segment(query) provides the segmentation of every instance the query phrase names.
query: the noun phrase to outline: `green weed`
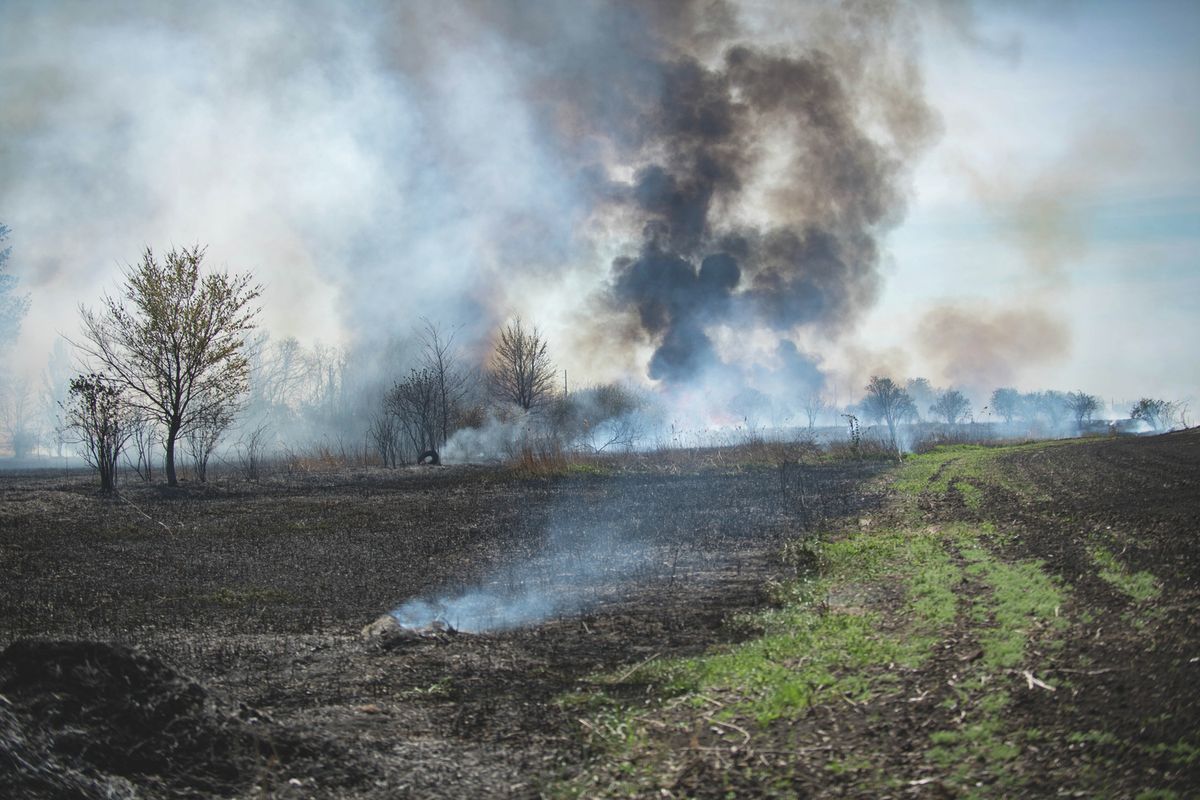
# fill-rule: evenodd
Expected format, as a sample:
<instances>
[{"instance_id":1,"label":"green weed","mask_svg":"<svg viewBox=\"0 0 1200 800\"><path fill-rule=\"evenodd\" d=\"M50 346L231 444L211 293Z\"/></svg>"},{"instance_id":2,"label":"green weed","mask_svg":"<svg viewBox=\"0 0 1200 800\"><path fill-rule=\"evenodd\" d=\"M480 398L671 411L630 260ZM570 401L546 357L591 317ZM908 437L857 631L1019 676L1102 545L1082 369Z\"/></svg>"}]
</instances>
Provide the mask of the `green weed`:
<instances>
[{"instance_id":1,"label":"green weed","mask_svg":"<svg viewBox=\"0 0 1200 800\"><path fill-rule=\"evenodd\" d=\"M1161 593L1161 584L1153 574L1145 571L1129 572L1110 551L1102 548L1096 548L1091 551L1092 558L1098 569L1100 578L1128 597L1136 603L1144 603L1157 599Z\"/></svg>"}]
</instances>

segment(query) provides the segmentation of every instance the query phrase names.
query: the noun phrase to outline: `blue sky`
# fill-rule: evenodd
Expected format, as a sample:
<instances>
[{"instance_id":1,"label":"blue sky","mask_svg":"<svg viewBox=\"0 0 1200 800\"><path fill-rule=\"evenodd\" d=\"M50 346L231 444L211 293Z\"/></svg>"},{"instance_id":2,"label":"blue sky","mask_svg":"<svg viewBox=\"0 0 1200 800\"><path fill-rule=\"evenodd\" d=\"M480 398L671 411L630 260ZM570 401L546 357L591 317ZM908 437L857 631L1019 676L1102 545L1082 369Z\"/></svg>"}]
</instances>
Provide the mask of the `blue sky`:
<instances>
[{"instance_id":1,"label":"blue sky","mask_svg":"<svg viewBox=\"0 0 1200 800\"><path fill-rule=\"evenodd\" d=\"M889 237L893 259L884 296L861 331L866 347L897 347L909 354L908 369L937 376L940 360L912 343L913 322L931 305L953 303L984 316L997 309L1038 308L1064 324L1069 340L1066 351L1035 354L1016 372L1014 381L1026 388L1045 386L1093 391L1111 398L1153 393L1180 398L1195 395L1200 385L1200 118L1200 3L1077 3L1046 14L1023 5L980 6L977 32L997 48L975 47L947 29L930 31L923 57L930 101L943 117L943 136L917 169L909 218Z\"/></svg>"}]
</instances>

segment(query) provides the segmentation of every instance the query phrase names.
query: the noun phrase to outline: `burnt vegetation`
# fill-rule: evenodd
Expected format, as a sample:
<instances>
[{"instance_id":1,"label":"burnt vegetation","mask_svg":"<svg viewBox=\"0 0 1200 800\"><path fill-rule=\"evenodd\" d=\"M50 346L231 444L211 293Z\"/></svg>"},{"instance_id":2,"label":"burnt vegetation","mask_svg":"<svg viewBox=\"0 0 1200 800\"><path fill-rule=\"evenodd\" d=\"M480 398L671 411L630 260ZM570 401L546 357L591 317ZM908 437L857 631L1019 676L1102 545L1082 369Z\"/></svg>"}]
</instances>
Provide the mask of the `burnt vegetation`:
<instances>
[{"instance_id":1,"label":"burnt vegetation","mask_svg":"<svg viewBox=\"0 0 1200 800\"><path fill-rule=\"evenodd\" d=\"M0 643L11 644L0 659L5 751L0 785L15 793L69 791L97 797L136 789L140 796L244 794L254 786L286 794L292 781L358 796L385 796L404 787L423 796L525 796L583 754L569 744L569 725L553 701L589 672L661 653L693 653L740 634L724 625L730 613L759 604L774 550L834 515L858 513L878 503L882 493L865 485L879 462L815 463L811 449L774 453L779 463L747 463L748 453L705 451L597 462L594 470L528 477L511 468L394 471L377 468L274 474L253 484L231 478L176 495L132 483L119 504L98 500L82 477L29 476L7 481L0 536L6 553ZM570 595L550 604L535 624L492 633L447 635L382 649L356 637L364 622L408 598L450 597L482 588L501 600L531 592ZM138 735L159 743L147 750L131 740ZM141 755L124 760L116 753L127 746ZM43 526L49 506L58 523Z\"/></svg>"},{"instance_id":2,"label":"burnt vegetation","mask_svg":"<svg viewBox=\"0 0 1200 800\"><path fill-rule=\"evenodd\" d=\"M351 796L551 796L584 779L597 794L627 795L609 769L639 755L612 748L614 709L662 708L662 724L691 732L697 723L655 682L653 665L755 643L762 630L754 615L798 601L791 582L820 580L828 568L825 531L884 539L906 513L886 479L891 456L766 443L720 448L680 448L579 461L555 471L511 465L402 470L310 464L306 469L271 468L252 483L233 473L169 493L135 481L118 503L98 498L85 475L9 474L0 511L0 547L4 552L0 633L0 787L12 796L232 796L328 792ZM1057 693L1030 683L1003 723L1042 733L1035 746L1005 768L1035 794L1057 784L1179 787L1196 768L1177 748L1156 756L1132 742L1186 742L1196 692L1183 674L1195 611L1191 592L1198 452L1192 431L1153 439L1107 439L1049 450L1013 449L1002 478L959 466L981 450L941 451L914 508L921 531L996 518L1020 535L995 539L996 557L1046 559L1049 571L1076 588L1061 613L1084 622L1026 669ZM676 739L644 793L769 795L768 785L815 794L879 795L868 773L829 772L827 765L868 755L907 781L958 781L923 757L930 730L955 729L955 680L986 633L964 616L923 668L890 670L899 688L872 706L891 732L881 738L844 699L817 700L798 724L765 724L733 714ZM441 606L447 626L420 636L361 638L368 620L412 599ZM904 592L857 585L813 597L818 614L840 613L847 602L885 613L881 635L906 619ZM537 616L476 633L448 608L482 591L495 610L539 596ZM1133 580L1100 577L1154 571L1154 604ZM1123 567L1096 569L1096 553L1124 548ZM1095 731L1112 732L1095 752L1075 749ZM1130 657L1157 681L1140 681L1126 667ZM968 479L985 494L969 504ZM1159 765L1155 780L1135 765Z\"/></svg>"}]
</instances>

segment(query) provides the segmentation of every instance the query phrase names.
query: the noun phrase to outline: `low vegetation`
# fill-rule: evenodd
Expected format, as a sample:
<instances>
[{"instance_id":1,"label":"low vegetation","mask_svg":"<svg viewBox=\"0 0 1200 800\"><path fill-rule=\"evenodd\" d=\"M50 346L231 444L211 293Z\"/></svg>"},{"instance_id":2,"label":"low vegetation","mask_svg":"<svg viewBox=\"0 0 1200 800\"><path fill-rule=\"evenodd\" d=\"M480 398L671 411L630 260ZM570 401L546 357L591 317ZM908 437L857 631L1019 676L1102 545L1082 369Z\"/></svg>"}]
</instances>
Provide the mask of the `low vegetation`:
<instances>
[{"instance_id":1,"label":"low vegetation","mask_svg":"<svg viewBox=\"0 0 1200 800\"><path fill-rule=\"evenodd\" d=\"M1006 447L953 446L909 457L890 479L894 500L877 521L870 519L786 546L780 559L794 568L794 576L769 587L774 607L736 620L749 638L685 659L658 659L618 672L592 675L585 687L558 700L580 714L581 733L595 752L590 768L557 787L560 796L790 796L838 791L866 797L908 792L975 797L1030 795L1044 791L1043 751L1063 748L1082 752L1084 767L1061 776L1075 786L1107 791L1119 769L1111 754L1124 751L1158 759L1169 752L1175 778L1195 765L1192 739L1145 744L1092 730L1062 730L1063 716L1052 712L1044 718L1052 730L1028 724L1029 699L1068 698L1089 678L1123 667L1064 667L1068 649L1096 623L1096 610L1075 593L1060 571L1041 559L1022 556L1021 529L999 513L1012 505L1028 508L1051 502L1045 487L1013 466L1015 460L1043 457L1060 443L1031 443ZM1161 596L1161 582L1150 571L1131 571L1103 547L1092 547L1088 557L1093 574L1143 609ZM898 760L874 739L839 738L830 732L848 715L890 725L906 705L926 718L906 728L914 754ZM1137 635L1147 622L1125 618L1125 635ZM1145 789L1137 797L1176 796L1172 789Z\"/></svg>"}]
</instances>

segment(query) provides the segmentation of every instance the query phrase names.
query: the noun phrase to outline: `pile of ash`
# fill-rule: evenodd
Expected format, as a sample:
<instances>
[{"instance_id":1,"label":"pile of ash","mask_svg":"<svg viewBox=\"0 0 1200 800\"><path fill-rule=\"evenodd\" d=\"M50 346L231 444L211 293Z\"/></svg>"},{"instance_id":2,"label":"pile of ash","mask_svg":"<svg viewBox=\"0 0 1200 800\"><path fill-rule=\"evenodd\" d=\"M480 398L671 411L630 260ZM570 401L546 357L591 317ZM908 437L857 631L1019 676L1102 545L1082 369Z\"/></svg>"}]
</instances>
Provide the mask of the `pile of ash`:
<instances>
[{"instance_id":1,"label":"pile of ash","mask_svg":"<svg viewBox=\"0 0 1200 800\"><path fill-rule=\"evenodd\" d=\"M392 614L384 614L362 629L361 636L369 645L382 650L389 650L420 642L437 642L444 643L462 634L461 632L442 620L434 620L425 626L415 627L403 625Z\"/></svg>"}]
</instances>

